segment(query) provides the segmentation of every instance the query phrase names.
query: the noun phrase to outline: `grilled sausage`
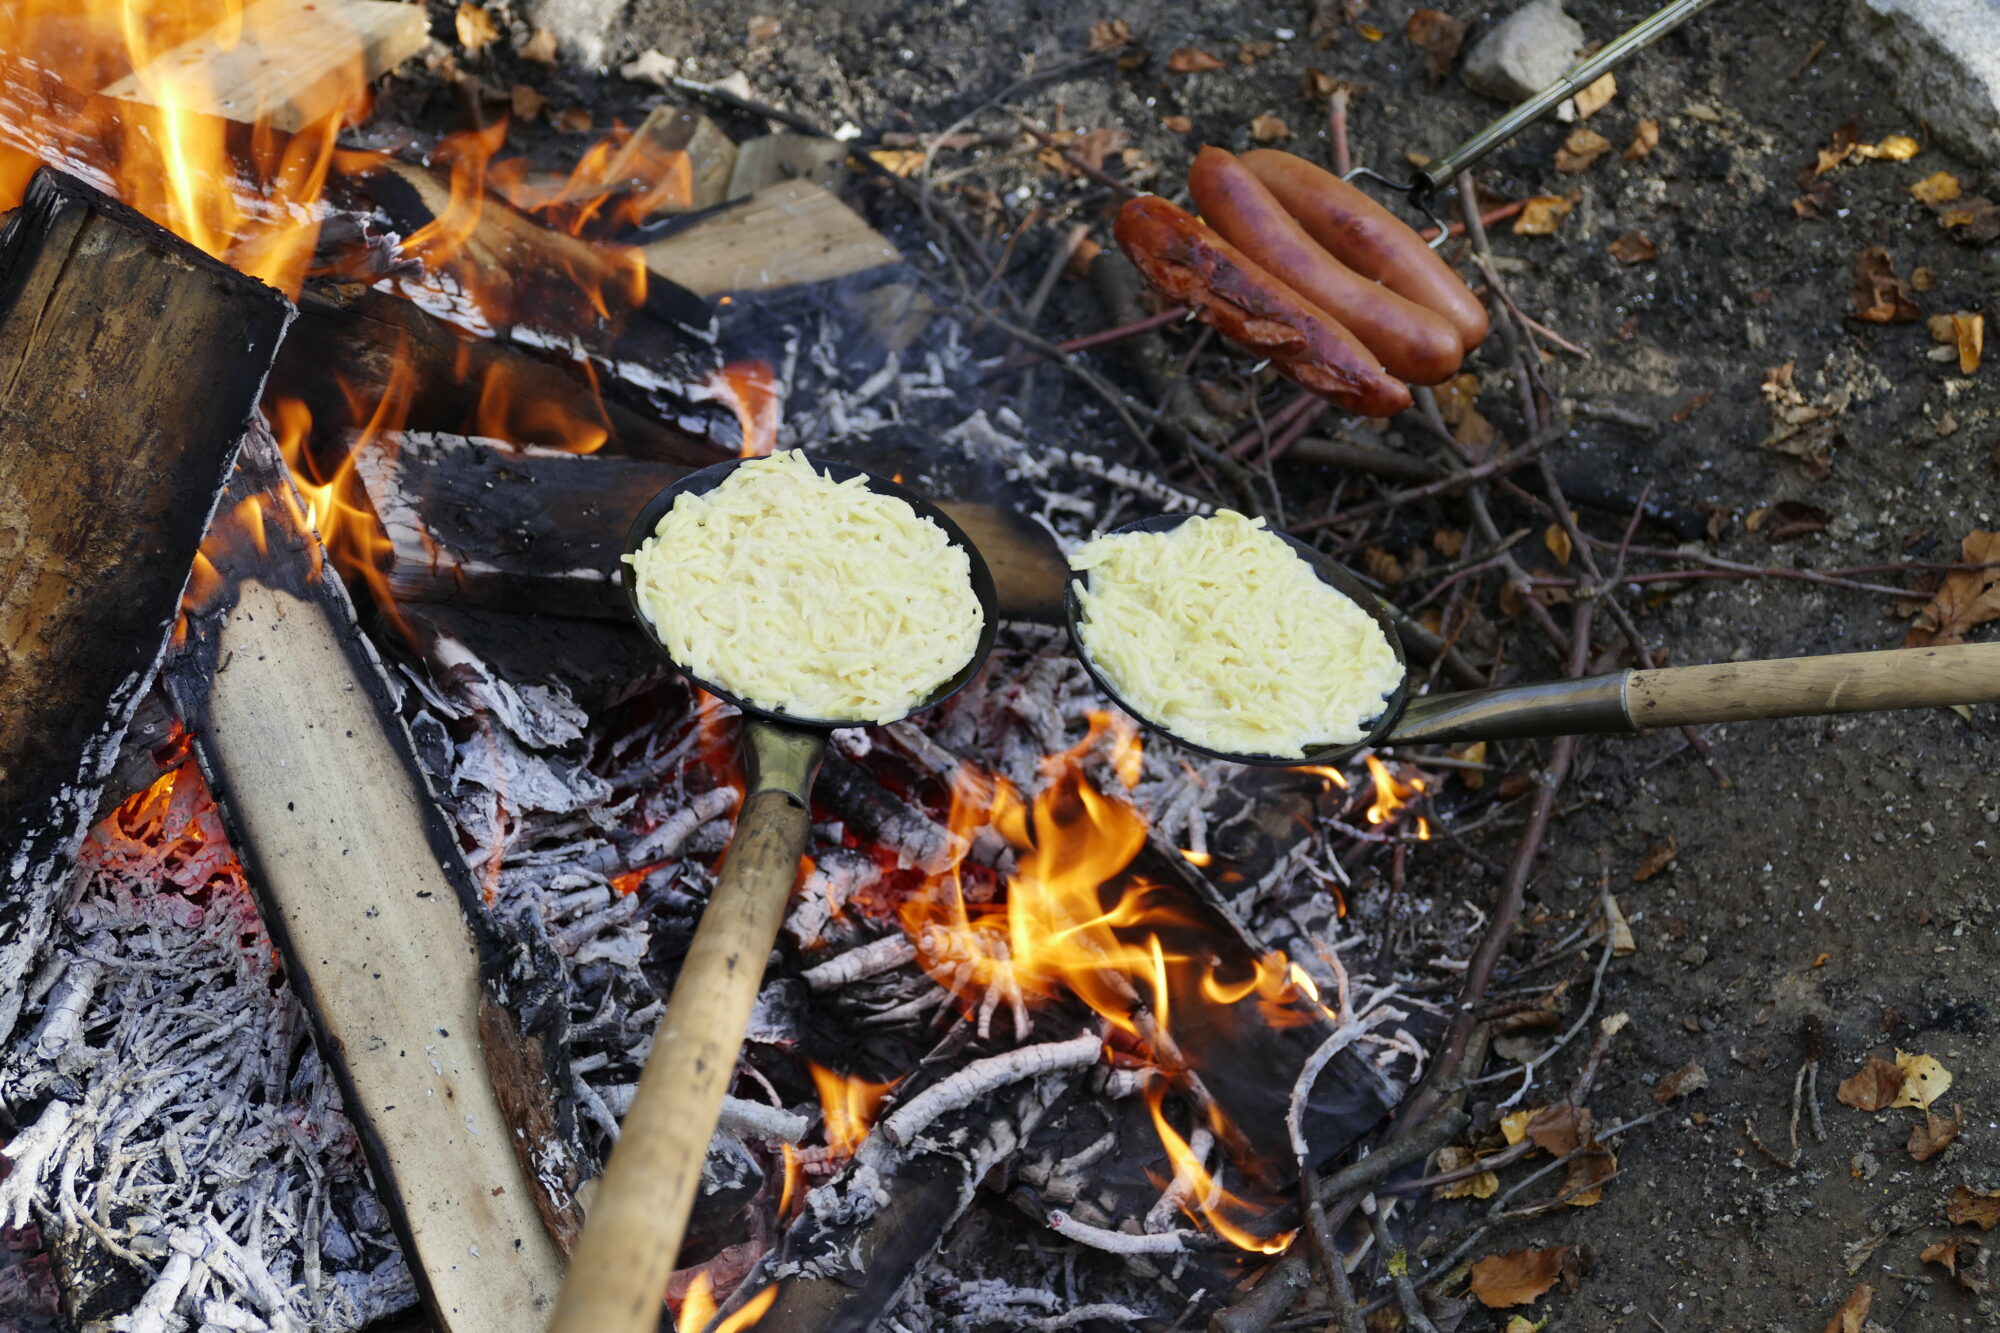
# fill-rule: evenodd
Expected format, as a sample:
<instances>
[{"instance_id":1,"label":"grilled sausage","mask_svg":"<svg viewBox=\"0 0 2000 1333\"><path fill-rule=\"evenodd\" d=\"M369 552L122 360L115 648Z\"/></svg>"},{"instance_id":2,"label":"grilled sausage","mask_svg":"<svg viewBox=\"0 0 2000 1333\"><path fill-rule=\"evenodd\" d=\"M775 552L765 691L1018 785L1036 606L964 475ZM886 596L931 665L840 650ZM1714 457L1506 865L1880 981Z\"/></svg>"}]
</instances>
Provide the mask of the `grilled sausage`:
<instances>
[{"instance_id":1,"label":"grilled sausage","mask_svg":"<svg viewBox=\"0 0 2000 1333\"><path fill-rule=\"evenodd\" d=\"M1272 360L1281 373L1343 407L1368 416L1389 416L1412 405L1408 387L1387 374L1378 359L1339 323L1264 270L1191 215L1158 196L1142 196L1126 202L1115 221L1114 237L1149 283L1169 297L1196 307L1200 318L1227 337Z\"/></svg>"},{"instance_id":2,"label":"grilled sausage","mask_svg":"<svg viewBox=\"0 0 2000 1333\"><path fill-rule=\"evenodd\" d=\"M1398 378L1424 386L1441 383L1456 373L1465 354L1458 330L1443 316L1354 271L1314 241L1272 193L1236 157L1221 148L1202 147L1189 174L1189 187L1204 219L1215 231L1297 292L1342 323Z\"/></svg>"},{"instance_id":3,"label":"grilled sausage","mask_svg":"<svg viewBox=\"0 0 2000 1333\"><path fill-rule=\"evenodd\" d=\"M1483 341L1489 328L1486 310L1458 276L1412 229L1367 194L1302 158L1278 150L1253 150L1239 160L1318 244L1347 266L1447 319L1458 331L1464 351L1469 352Z\"/></svg>"}]
</instances>

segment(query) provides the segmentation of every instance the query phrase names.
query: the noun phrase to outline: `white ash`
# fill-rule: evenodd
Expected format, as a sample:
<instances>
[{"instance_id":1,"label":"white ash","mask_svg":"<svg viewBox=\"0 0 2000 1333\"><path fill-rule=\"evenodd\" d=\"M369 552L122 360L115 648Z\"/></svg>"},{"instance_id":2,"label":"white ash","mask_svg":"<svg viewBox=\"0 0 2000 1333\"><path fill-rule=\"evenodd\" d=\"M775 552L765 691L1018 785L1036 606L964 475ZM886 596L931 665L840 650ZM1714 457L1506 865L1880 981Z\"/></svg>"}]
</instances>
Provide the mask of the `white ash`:
<instances>
[{"instance_id":1,"label":"white ash","mask_svg":"<svg viewBox=\"0 0 2000 1333\"><path fill-rule=\"evenodd\" d=\"M414 1286L365 1170L357 1141L296 999L276 978L277 959L205 791L190 767L141 803L129 803L91 831L22 1012L34 1025L10 1042L0 1063L0 1091L10 1112L29 1122L7 1147L13 1171L0 1186L0 1211L13 1226L34 1218L49 1237L87 1231L99 1248L133 1266L149 1283L139 1301L113 1324L122 1333L170 1333L200 1324L345 1333L415 1304Z\"/></svg>"}]
</instances>

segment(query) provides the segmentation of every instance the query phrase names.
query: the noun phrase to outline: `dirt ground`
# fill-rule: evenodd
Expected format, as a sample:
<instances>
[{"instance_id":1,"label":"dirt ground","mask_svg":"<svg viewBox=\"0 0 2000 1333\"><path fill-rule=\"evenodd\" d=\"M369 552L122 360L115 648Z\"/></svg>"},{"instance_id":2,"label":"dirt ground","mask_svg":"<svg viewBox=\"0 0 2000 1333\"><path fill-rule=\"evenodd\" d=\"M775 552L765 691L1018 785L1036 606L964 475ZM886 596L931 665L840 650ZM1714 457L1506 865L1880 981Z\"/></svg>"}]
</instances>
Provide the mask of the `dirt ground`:
<instances>
[{"instance_id":1,"label":"dirt ground","mask_svg":"<svg viewBox=\"0 0 2000 1333\"><path fill-rule=\"evenodd\" d=\"M1724 790L1674 733L1587 745L1529 897L1544 941L1595 904L1600 847L1640 948L1610 968L1602 1008L1632 1015L1593 1101L1601 1123L1650 1112L1657 1078L1698 1061L1710 1084L1625 1140L1604 1203L1506 1229L1489 1248L1588 1245L1592 1262L1578 1292L1546 1298L1530 1315L1567 1329L1819 1330L1859 1281L1876 1287L1873 1320L1897 1331L2000 1326L2000 1304L1966 1291L1919 1252L1948 1235L1944 1201L1954 1185L2000 1188L2000 1060L1993 1049L2000 793L1992 779L1993 709L1719 726L1706 733L1734 786ZM1956 244L1907 188L1941 169L1977 185L1983 171L1928 144L1913 161L1856 161L1832 171L1834 216L1799 218L1797 173L1851 116L1864 143L1898 132L1927 139L1841 32L1842 4L1721 4L1618 72L1619 96L1589 123L1622 151L1641 116L1660 122L1658 151L1561 176L1551 162L1569 127L1545 122L1487 161L1481 183L1501 197L1580 191L1578 205L1553 237L1494 232L1494 246L1524 310L1591 352L1547 367L1560 397L1652 417L1657 435L1585 417L1554 451L1563 470L1675 502L1735 507L1713 552L1752 564L1860 565L1955 556L1962 537L1995 521L1996 372L1937 362L1924 322L1879 326L1846 319L1855 253L1880 244L1902 274L1929 267L1937 284L1915 298L1925 314L1981 310L2000 279L2000 251ZM1246 148L1252 117L1275 113L1297 132L1292 149L1325 160L1324 112L1300 92L1305 68L1368 86L1352 113L1356 160L1394 170L1409 150L1439 155L1503 108L1448 79L1433 91L1403 30L1408 0L1380 0L1358 20L1387 33L1371 42L1352 24L1325 50L1308 38L1309 6L1298 3L854 3L836 7L636 0L621 50L659 49L705 80L743 69L758 97L865 130L938 130L1027 72L1079 60L1093 21L1123 17L1152 58L1130 71L1106 63L1020 94L1017 103L1073 128L1120 127L1169 195L1200 143ZM1789 581L1691 584L1643 605L1644 634L1681 663L1894 647L1904 632L1879 595ZM1834 1101L1839 1080L1895 1047L1936 1056L1955 1077L1939 1108L1964 1106L1958 1144L1921 1165L1904 1148L1918 1112L1862 1113ZM1852 397L1827 474L1815 480L1793 459L1759 446L1772 425L1760 384L1786 361L1808 401ZM1409 894L1447 916L1490 901L1498 879L1440 842L1411 856ZM1804 1020L1818 1019L1826 1045L1817 1083L1827 1139L1802 1126L1799 1163L1787 1170L1751 1144L1745 1125L1783 1155ZM1744 529L1746 513L1788 499L1826 512L1826 530L1780 544ZM1510 440L1524 436L1494 345L1472 362L1484 384L1479 406ZM1065 284L1042 328L1088 333L1103 323L1082 284ZM1594 40L1622 31L1648 7L1573 0L1569 7ZM1218 73L1168 74L1166 52L1198 45L1231 62ZM1329 490L1333 476L1294 467L1279 474L1297 508ZM1657 244L1657 261L1620 265L1607 246L1632 231ZM1039 273L1057 228L1024 239L1016 273ZM1648 848L1674 839L1670 868L1635 883ZM1496 864L1511 852L1512 832L1490 830L1474 842ZM610 79L579 91L613 103L635 95ZM747 38L753 15L779 19L777 35ZM1243 42L1274 43L1254 64L1234 61ZM1519 633L1531 672L1554 665ZM1591 514L1592 530L1615 538L1618 520ZM1428 535L1415 521L1395 535L1414 546Z\"/></svg>"}]
</instances>

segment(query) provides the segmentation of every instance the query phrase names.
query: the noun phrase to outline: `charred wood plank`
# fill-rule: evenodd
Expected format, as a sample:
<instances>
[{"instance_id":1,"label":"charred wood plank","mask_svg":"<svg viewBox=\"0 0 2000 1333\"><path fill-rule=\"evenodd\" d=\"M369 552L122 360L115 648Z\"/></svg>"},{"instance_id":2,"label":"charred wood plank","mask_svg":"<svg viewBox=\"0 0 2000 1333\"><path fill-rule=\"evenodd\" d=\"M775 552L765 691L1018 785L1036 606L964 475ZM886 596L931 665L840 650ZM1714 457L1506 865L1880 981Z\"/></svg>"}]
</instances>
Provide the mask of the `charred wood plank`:
<instances>
[{"instance_id":1,"label":"charred wood plank","mask_svg":"<svg viewBox=\"0 0 2000 1333\"><path fill-rule=\"evenodd\" d=\"M458 603L509 610L622 619L630 614L616 576L626 531L649 498L687 473L685 468L627 458L573 455L542 449L511 450L491 440L409 432L355 440L355 466L393 547L387 576L397 600ZM939 506L964 528L994 572L1003 616L1059 623L1067 568L1052 536L1000 505L941 501Z\"/></svg>"},{"instance_id":2,"label":"charred wood plank","mask_svg":"<svg viewBox=\"0 0 2000 1333\"><path fill-rule=\"evenodd\" d=\"M282 295L223 266L124 207L69 178L42 172L0 240L0 710L0 1004L0 1036L12 1029L21 1005L21 974L46 929L49 904L94 808L95 795L169 636L190 566L292 311Z\"/></svg>"},{"instance_id":3,"label":"charred wood plank","mask_svg":"<svg viewBox=\"0 0 2000 1333\"><path fill-rule=\"evenodd\" d=\"M231 496L257 499L266 521L262 533L221 528L209 539L222 586L206 607L190 615L188 641L166 666L168 688L195 735L195 748L292 983L306 1005L432 1319L444 1331L540 1328L560 1287L560 1260L537 1212L537 1183L520 1162L481 1039L482 962L499 947L484 930L480 895L398 715L396 694L314 536L284 516L302 513L270 434L258 424L247 437ZM517 1053L516 1074L538 1063L529 1049Z\"/></svg>"}]
</instances>

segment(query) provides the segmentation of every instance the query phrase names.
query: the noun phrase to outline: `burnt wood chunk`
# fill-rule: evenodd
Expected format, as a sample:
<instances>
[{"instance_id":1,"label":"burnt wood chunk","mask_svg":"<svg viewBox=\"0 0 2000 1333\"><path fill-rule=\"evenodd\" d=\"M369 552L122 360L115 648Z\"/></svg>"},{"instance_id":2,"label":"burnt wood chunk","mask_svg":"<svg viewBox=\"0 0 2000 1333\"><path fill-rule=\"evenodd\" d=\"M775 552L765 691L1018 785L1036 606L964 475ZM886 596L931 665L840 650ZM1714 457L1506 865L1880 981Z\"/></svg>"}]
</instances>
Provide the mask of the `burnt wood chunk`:
<instances>
[{"instance_id":1,"label":"burnt wood chunk","mask_svg":"<svg viewBox=\"0 0 2000 1333\"><path fill-rule=\"evenodd\" d=\"M164 672L267 925L310 1016L434 1324L446 1333L542 1328L560 1286L560 1263L492 1073L501 1073L514 1094L538 1056L531 1048L489 1053L481 1037L483 981L498 960L479 891L397 711L397 695L315 537L282 518L301 512L273 440L260 423L247 436L229 500L259 498L258 509L233 504L210 541L220 590L198 614ZM262 536L241 531L240 516L262 510Z\"/></svg>"},{"instance_id":2,"label":"burnt wood chunk","mask_svg":"<svg viewBox=\"0 0 2000 1333\"><path fill-rule=\"evenodd\" d=\"M605 455L580 456L544 449L512 449L493 440L406 431L353 442L357 474L393 546L387 577L397 601L455 603L510 611L621 619L630 614L617 573L626 533L641 508L657 493L687 474L688 468ZM1053 536L1001 505L939 501L939 507L962 527L994 573L1002 616L1059 624L1067 567Z\"/></svg>"},{"instance_id":3,"label":"burnt wood chunk","mask_svg":"<svg viewBox=\"0 0 2000 1333\"><path fill-rule=\"evenodd\" d=\"M19 1011L21 974L46 928L48 907L94 808L95 795L169 636L189 569L292 311L283 295L218 263L117 203L65 177L38 174L0 241L0 877L0 1036L11 1030Z\"/></svg>"}]
</instances>

